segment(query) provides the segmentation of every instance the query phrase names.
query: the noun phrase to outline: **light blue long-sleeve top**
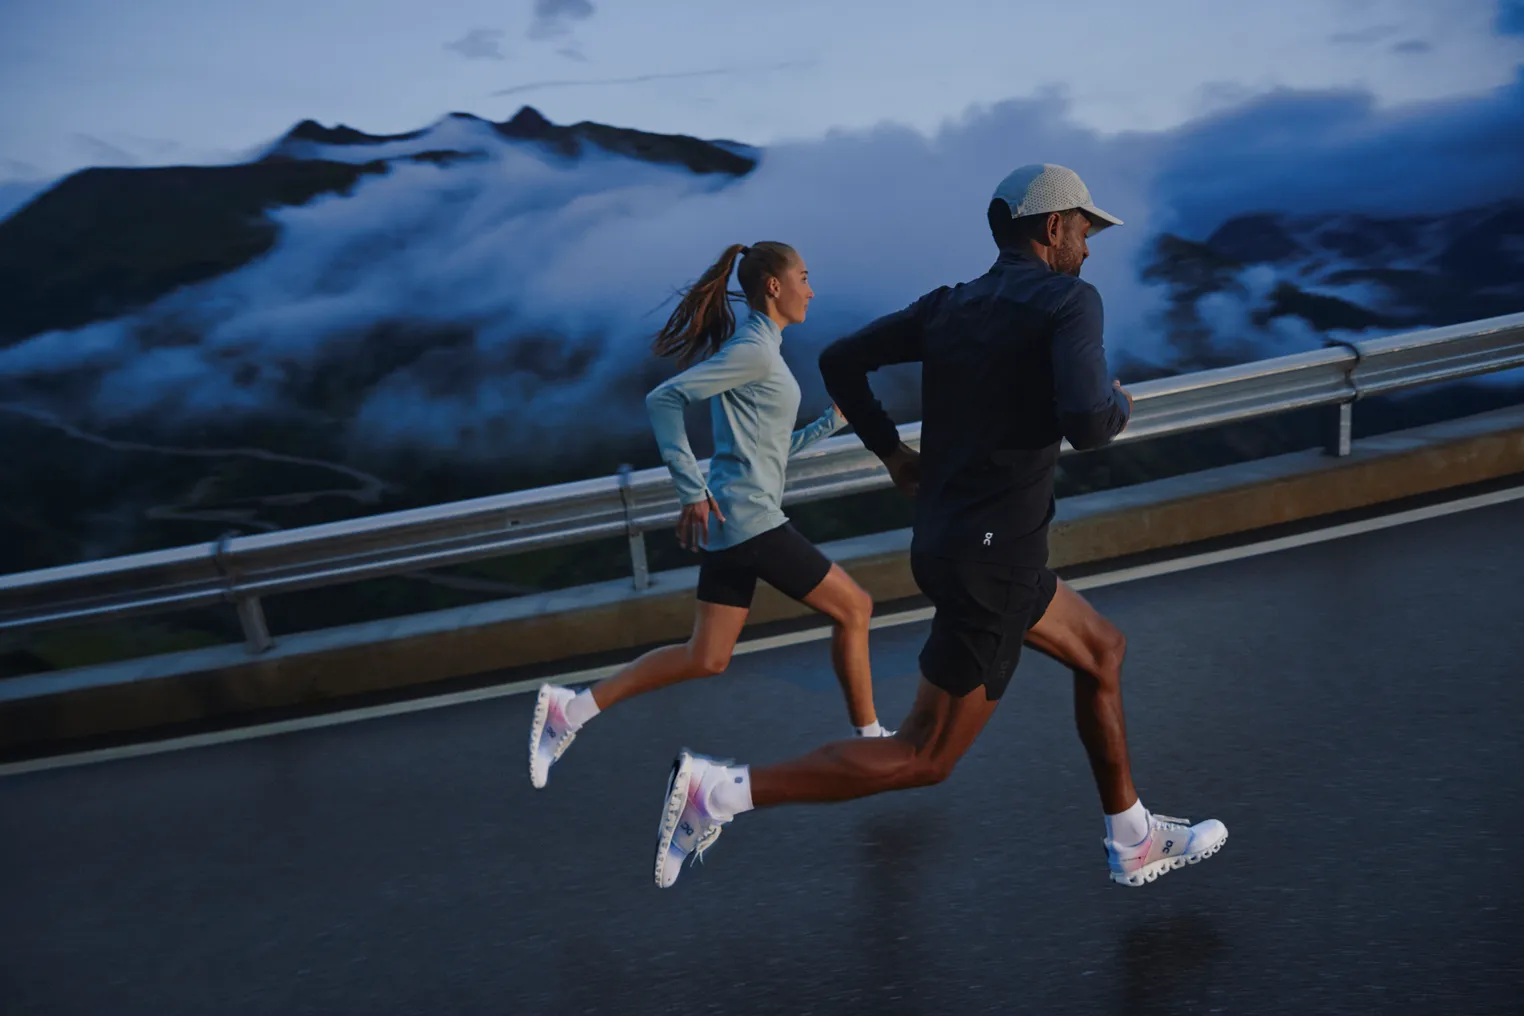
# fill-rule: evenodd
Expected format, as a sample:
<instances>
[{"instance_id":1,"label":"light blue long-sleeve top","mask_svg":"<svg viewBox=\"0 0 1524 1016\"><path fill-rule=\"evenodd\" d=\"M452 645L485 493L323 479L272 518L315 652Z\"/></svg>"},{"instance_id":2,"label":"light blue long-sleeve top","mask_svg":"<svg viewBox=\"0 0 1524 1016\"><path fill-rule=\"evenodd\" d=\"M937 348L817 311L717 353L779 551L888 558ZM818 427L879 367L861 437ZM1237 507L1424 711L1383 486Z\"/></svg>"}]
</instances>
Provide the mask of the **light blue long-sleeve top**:
<instances>
[{"instance_id":1,"label":"light blue long-sleeve top","mask_svg":"<svg viewBox=\"0 0 1524 1016\"><path fill-rule=\"evenodd\" d=\"M683 504L697 503L712 495L726 519L723 524L710 512L706 547L715 551L734 546L788 522L781 505L788 457L845 427L847 422L833 406L805 428L793 430L801 398L800 388L781 355L781 330L769 317L755 310L714 354L656 387L645 400L659 449ZM688 443L683 413L686 404L710 398L715 444L707 484Z\"/></svg>"}]
</instances>

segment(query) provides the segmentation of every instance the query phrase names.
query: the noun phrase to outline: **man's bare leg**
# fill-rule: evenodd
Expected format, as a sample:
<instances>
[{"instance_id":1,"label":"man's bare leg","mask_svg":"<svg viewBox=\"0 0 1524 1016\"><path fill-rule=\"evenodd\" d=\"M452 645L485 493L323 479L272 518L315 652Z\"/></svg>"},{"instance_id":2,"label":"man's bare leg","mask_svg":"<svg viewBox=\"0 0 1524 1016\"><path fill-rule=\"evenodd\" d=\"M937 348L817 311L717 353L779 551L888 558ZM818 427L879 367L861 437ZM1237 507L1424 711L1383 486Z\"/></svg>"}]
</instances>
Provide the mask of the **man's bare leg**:
<instances>
[{"instance_id":1,"label":"man's bare leg","mask_svg":"<svg viewBox=\"0 0 1524 1016\"><path fill-rule=\"evenodd\" d=\"M835 802L940 782L947 777L989 720L998 702L989 700L985 686L957 699L923 679L913 709L896 738L837 742L790 762L764 767L738 766L682 751L674 762L666 792L656 854L655 879L660 888L673 886L686 859L703 856L735 815L752 809L787 804ZM1120 671L1126 643L1118 630L1061 581L1043 618L1026 633L1026 643L1070 667L1074 675L1075 718L1106 813L1109 878L1124 885L1141 887L1167 872L1213 856L1227 838L1227 829L1214 818L1195 824L1146 812L1131 779L1120 690Z\"/></svg>"},{"instance_id":2,"label":"man's bare leg","mask_svg":"<svg viewBox=\"0 0 1524 1016\"><path fill-rule=\"evenodd\" d=\"M793 761L751 769L752 801L757 808L786 803L814 803L847 800L891 790L936 783L946 778L988 721L998 702L989 700L984 687L957 699L923 679L913 709L896 738L836 742ZM1126 644L1121 632L1062 581L1044 617L1027 634L1027 643L1074 671L1076 721L1107 813L1123 812L1138 800L1130 774L1120 688L1120 670Z\"/></svg>"},{"instance_id":3,"label":"man's bare leg","mask_svg":"<svg viewBox=\"0 0 1524 1016\"><path fill-rule=\"evenodd\" d=\"M1135 887L1145 885L1166 872L1200 861L1218 852L1229 834L1222 823L1212 818L1195 824L1150 813L1140 803L1130 772L1120 682L1126 642L1121 632L1065 583L1059 582L1055 596L1043 618L1027 632L1027 644L1070 668L1073 674L1075 719L1105 811L1110 878L1117 883Z\"/></svg>"},{"instance_id":4,"label":"man's bare leg","mask_svg":"<svg viewBox=\"0 0 1524 1016\"><path fill-rule=\"evenodd\" d=\"M989 701L982 686L963 698L956 698L922 679L916 700L903 726L893 738L838 741L790 762L750 769L751 795L755 808L791 803L821 803L848 800L888 791L939 783L945 779L982 730L999 701Z\"/></svg>"},{"instance_id":5,"label":"man's bare leg","mask_svg":"<svg viewBox=\"0 0 1524 1016\"><path fill-rule=\"evenodd\" d=\"M664 889L674 884L686 860L704 855L736 814L756 808L786 804L837 802L893 790L934 784L946 778L982 729L998 703L989 701L982 686L963 698L956 698L923 680L914 707L902 728L894 737L850 740L828 745L793 761L765 767L736 767L683 750L673 763L664 802L655 860L655 883Z\"/></svg>"},{"instance_id":6,"label":"man's bare leg","mask_svg":"<svg viewBox=\"0 0 1524 1016\"><path fill-rule=\"evenodd\" d=\"M1132 807L1138 799L1130 772L1121 689L1121 669L1127 643L1122 633L1074 590L1060 580L1055 597L1042 618L1026 635L1027 644L1071 669L1074 675L1074 717L1106 814L1118 814Z\"/></svg>"}]
</instances>

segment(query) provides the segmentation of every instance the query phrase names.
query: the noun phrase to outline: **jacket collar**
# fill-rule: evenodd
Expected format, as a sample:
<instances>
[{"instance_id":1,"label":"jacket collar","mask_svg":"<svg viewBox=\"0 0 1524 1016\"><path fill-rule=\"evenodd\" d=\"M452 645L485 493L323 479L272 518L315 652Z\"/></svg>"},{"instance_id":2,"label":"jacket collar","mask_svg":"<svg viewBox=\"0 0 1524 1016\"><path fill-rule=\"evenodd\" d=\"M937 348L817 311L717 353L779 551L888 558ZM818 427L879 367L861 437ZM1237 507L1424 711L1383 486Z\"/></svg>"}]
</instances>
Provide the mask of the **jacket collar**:
<instances>
[{"instance_id":1,"label":"jacket collar","mask_svg":"<svg viewBox=\"0 0 1524 1016\"><path fill-rule=\"evenodd\" d=\"M1028 249L1007 248L1001 250L995 263L996 267L1039 267L1052 272L1051 266L1039 258Z\"/></svg>"},{"instance_id":2,"label":"jacket collar","mask_svg":"<svg viewBox=\"0 0 1524 1016\"><path fill-rule=\"evenodd\" d=\"M766 339L773 346L781 346L781 329L764 313L751 308L749 314L742 326L743 329L751 331Z\"/></svg>"}]
</instances>

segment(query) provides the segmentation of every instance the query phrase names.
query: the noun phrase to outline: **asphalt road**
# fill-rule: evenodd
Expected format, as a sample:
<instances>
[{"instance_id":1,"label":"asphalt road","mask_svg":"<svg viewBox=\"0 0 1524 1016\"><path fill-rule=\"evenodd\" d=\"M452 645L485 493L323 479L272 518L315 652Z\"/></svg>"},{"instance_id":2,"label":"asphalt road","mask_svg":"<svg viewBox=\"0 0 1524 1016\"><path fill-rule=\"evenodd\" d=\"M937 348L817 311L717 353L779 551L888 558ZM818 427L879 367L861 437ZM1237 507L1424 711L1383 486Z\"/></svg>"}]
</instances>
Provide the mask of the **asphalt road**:
<instances>
[{"instance_id":1,"label":"asphalt road","mask_svg":"<svg viewBox=\"0 0 1524 1016\"><path fill-rule=\"evenodd\" d=\"M848 729L821 641L738 658L729 674L631 702L593 722L538 793L528 786L523 752L531 700L519 696L286 735L0 779L0 1007L6 1014L777 1013L1519 1013L1524 1006L1524 751L1524 501L1091 592L1090 598L1130 635L1126 701L1135 768L1144 802L1164 814L1222 818L1233 835L1220 855L1136 891L1107 882L1098 802L1072 725L1067 674L1029 653L997 717L948 784L844 805L742 815L703 864L665 893L649 881L657 812L670 758L679 745L759 763L798 753ZM873 642L882 714L898 721L914 692L914 661L924 623L880 630Z\"/></svg>"}]
</instances>

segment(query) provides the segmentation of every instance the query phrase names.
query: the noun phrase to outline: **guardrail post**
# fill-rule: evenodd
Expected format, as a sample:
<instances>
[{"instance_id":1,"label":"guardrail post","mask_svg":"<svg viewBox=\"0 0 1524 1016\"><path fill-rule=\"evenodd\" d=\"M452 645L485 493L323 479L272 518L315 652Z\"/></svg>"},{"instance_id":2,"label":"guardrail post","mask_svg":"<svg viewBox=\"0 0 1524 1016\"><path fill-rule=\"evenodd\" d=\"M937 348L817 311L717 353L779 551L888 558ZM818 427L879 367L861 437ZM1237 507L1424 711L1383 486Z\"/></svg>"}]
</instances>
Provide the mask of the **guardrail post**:
<instances>
[{"instance_id":1,"label":"guardrail post","mask_svg":"<svg viewBox=\"0 0 1524 1016\"><path fill-rule=\"evenodd\" d=\"M1325 340L1325 347L1339 346L1348 350L1355 356L1344 374L1352 392L1350 400L1339 404L1331 409L1325 437L1325 453L1332 456L1343 457L1350 455L1352 448L1352 428L1354 403L1362 396L1356 375L1363 356L1361 349L1355 343L1345 340Z\"/></svg>"},{"instance_id":2,"label":"guardrail post","mask_svg":"<svg viewBox=\"0 0 1524 1016\"><path fill-rule=\"evenodd\" d=\"M1351 402L1340 402L1329 415L1329 425L1322 450L1330 455L1337 455L1342 458L1350 452L1350 440L1355 432L1355 404Z\"/></svg>"},{"instance_id":3,"label":"guardrail post","mask_svg":"<svg viewBox=\"0 0 1524 1016\"><path fill-rule=\"evenodd\" d=\"M631 484L632 465L624 464L619 467L618 474L621 498L632 566L633 584L637 590L649 587L651 583L643 532L634 526Z\"/></svg>"},{"instance_id":4,"label":"guardrail post","mask_svg":"<svg viewBox=\"0 0 1524 1016\"><path fill-rule=\"evenodd\" d=\"M271 635L258 597L242 595L235 591L236 576L227 556L227 543L235 533L227 532L219 537L213 547L212 554L214 564L225 581L224 597L234 604L244 636L246 649L251 656L262 653L273 647L274 641Z\"/></svg>"},{"instance_id":5,"label":"guardrail post","mask_svg":"<svg viewBox=\"0 0 1524 1016\"><path fill-rule=\"evenodd\" d=\"M274 641L269 632L260 602L258 597L236 597L234 602L244 634L246 648L251 655L262 653L273 647Z\"/></svg>"},{"instance_id":6,"label":"guardrail post","mask_svg":"<svg viewBox=\"0 0 1524 1016\"><path fill-rule=\"evenodd\" d=\"M1352 430L1353 402L1345 402L1336 406L1331 414L1325 444L1325 454L1340 457L1349 456L1352 448Z\"/></svg>"}]
</instances>

